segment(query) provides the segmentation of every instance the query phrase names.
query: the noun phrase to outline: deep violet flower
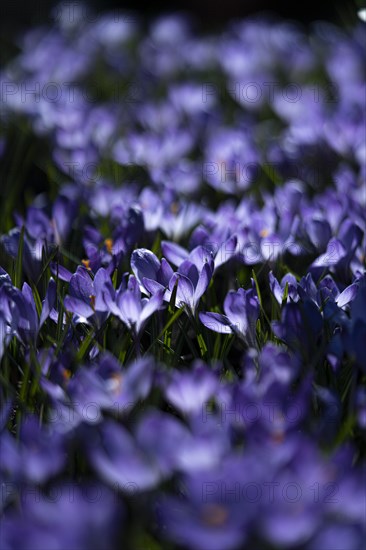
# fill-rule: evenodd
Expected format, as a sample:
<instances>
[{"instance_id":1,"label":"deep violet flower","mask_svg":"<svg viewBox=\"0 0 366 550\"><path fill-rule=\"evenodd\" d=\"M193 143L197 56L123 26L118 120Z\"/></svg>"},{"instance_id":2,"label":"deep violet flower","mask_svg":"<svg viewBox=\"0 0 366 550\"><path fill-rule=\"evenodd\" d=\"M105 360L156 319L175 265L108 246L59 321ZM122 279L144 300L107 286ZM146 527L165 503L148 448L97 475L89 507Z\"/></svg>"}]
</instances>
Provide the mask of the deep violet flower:
<instances>
[{"instance_id":1,"label":"deep violet flower","mask_svg":"<svg viewBox=\"0 0 366 550\"><path fill-rule=\"evenodd\" d=\"M164 257L160 262L154 253L147 249L141 248L133 251L131 258L131 266L135 276L140 285L142 292L146 292L146 289L153 294L160 290L168 289L169 283L174 273L174 271Z\"/></svg>"},{"instance_id":2,"label":"deep violet flower","mask_svg":"<svg viewBox=\"0 0 366 550\"><path fill-rule=\"evenodd\" d=\"M64 305L66 310L76 314L75 322L85 322L97 313L99 322L107 315L107 308L102 296L102 292L106 287L112 294L114 291L109 275L104 268L100 268L95 275L94 279L92 279L87 268L83 266L79 266L76 271L72 276L69 285L69 294L64 299Z\"/></svg>"},{"instance_id":3,"label":"deep violet flower","mask_svg":"<svg viewBox=\"0 0 366 550\"><path fill-rule=\"evenodd\" d=\"M131 262L132 268L138 281L142 283L142 287L154 295L158 292L163 294L165 300L169 301L175 285L177 284L176 305L178 307L187 306L193 314L194 313L201 297L206 290L209 284L213 273L214 265L212 254L209 249L199 246L190 252L180 264L177 272L173 272L172 268L164 258L160 261L151 251L144 249L135 250L132 255Z\"/></svg>"},{"instance_id":4,"label":"deep violet flower","mask_svg":"<svg viewBox=\"0 0 366 550\"><path fill-rule=\"evenodd\" d=\"M22 422L20 433L20 443L7 432L3 432L0 437L0 445L2 460L1 470L9 475L10 479L22 482L43 483L52 477L61 472L66 462L67 457L66 448L66 442L61 434L54 430L52 426L40 427L38 419L34 416L29 416Z\"/></svg>"},{"instance_id":5,"label":"deep violet flower","mask_svg":"<svg viewBox=\"0 0 366 550\"><path fill-rule=\"evenodd\" d=\"M213 331L228 334L234 333L245 340L250 346L255 346L256 323L259 317L260 308L259 301L254 288L247 290L241 288L236 291L229 291L224 302L224 309L225 315L212 312L200 313L199 316L202 323L208 328Z\"/></svg>"},{"instance_id":6,"label":"deep violet flower","mask_svg":"<svg viewBox=\"0 0 366 550\"><path fill-rule=\"evenodd\" d=\"M71 478L50 485L47 489L36 485L27 487L22 484L19 489L22 500L22 513L21 517L15 510L8 510L2 519L1 541L5 548L22 548L26 550L32 550L36 548L40 550L63 550L67 548L78 550L88 549L93 550L109 547L114 547L117 543L117 530L124 518L124 509L121 503L117 503L114 492L98 481L81 482L77 483Z\"/></svg>"},{"instance_id":7,"label":"deep violet flower","mask_svg":"<svg viewBox=\"0 0 366 550\"><path fill-rule=\"evenodd\" d=\"M2 282L0 285L0 304L1 308L0 321L0 358L4 351L4 347L12 336L16 336L22 344L35 343L40 330L47 319L50 315L56 300L56 284L52 277L50 279L45 298L43 302L40 317L38 315L32 291L28 284L24 283L21 290L17 289L12 284L10 278L3 269Z\"/></svg>"},{"instance_id":8,"label":"deep violet flower","mask_svg":"<svg viewBox=\"0 0 366 550\"><path fill-rule=\"evenodd\" d=\"M170 281L169 288L172 291L177 280L177 288L176 303L177 307L187 306L193 315L194 314L200 299L208 287L212 277L214 268L214 259L211 251L204 247L198 245L180 265L177 272L173 276Z\"/></svg>"},{"instance_id":9,"label":"deep violet flower","mask_svg":"<svg viewBox=\"0 0 366 550\"><path fill-rule=\"evenodd\" d=\"M176 408L183 413L192 414L202 411L204 404L212 398L218 389L219 383L218 377L209 367L204 364L196 363L192 370L173 372L170 380L165 390L165 394L168 401Z\"/></svg>"},{"instance_id":10,"label":"deep violet flower","mask_svg":"<svg viewBox=\"0 0 366 550\"><path fill-rule=\"evenodd\" d=\"M113 301L110 296L105 298L105 302L111 313L120 319L135 336L139 336L151 316L162 307L164 298L164 291L159 289L151 298L141 297L141 292L137 281L133 275L129 280L127 289L122 286L115 292Z\"/></svg>"}]
</instances>

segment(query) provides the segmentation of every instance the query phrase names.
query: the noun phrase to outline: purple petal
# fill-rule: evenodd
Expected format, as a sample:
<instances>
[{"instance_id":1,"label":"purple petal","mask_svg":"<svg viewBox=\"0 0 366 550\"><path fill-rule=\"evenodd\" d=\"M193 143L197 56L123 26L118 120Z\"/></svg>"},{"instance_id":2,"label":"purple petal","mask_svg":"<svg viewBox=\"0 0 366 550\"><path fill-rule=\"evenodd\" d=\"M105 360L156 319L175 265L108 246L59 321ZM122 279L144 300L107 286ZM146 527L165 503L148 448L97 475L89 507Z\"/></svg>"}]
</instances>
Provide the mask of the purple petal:
<instances>
[{"instance_id":1,"label":"purple petal","mask_svg":"<svg viewBox=\"0 0 366 550\"><path fill-rule=\"evenodd\" d=\"M93 308L84 301L69 295L64 297L64 306L66 310L85 318L88 318L94 314Z\"/></svg>"},{"instance_id":2,"label":"purple petal","mask_svg":"<svg viewBox=\"0 0 366 550\"><path fill-rule=\"evenodd\" d=\"M214 262L215 266L215 270L222 265L229 261L233 257L234 257L236 253L237 241L237 236L233 235L223 243L221 245L216 253Z\"/></svg>"},{"instance_id":3,"label":"purple petal","mask_svg":"<svg viewBox=\"0 0 366 550\"><path fill-rule=\"evenodd\" d=\"M205 313L199 313L199 317L204 326L215 332L226 334L232 334L231 324L228 318L224 315L218 313L210 312Z\"/></svg>"},{"instance_id":4,"label":"purple petal","mask_svg":"<svg viewBox=\"0 0 366 550\"><path fill-rule=\"evenodd\" d=\"M199 279L195 290L194 297L194 302L195 306L196 306L201 296L203 295L207 288L210 282L212 275L212 271L209 265L210 264L205 264L199 276Z\"/></svg>"},{"instance_id":5,"label":"purple petal","mask_svg":"<svg viewBox=\"0 0 366 550\"><path fill-rule=\"evenodd\" d=\"M56 284L53 278L51 277L49 282L45 300L44 300L41 314L39 324L39 329L41 327L49 316L51 311L54 306L56 299Z\"/></svg>"},{"instance_id":6,"label":"purple petal","mask_svg":"<svg viewBox=\"0 0 366 550\"><path fill-rule=\"evenodd\" d=\"M61 280L69 283L72 277L72 273L64 267L62 265L52 262L50 265L50 269L53 275Z\"/></svg>"},{"instance_id":7,"label":"purple petal","mask_svg":"<svg viewBox=\"0 0 366 550\"><path fill-rule=\"evenodd\" d=\"M194 288L190 279L185 276L181 274L178 274L178 284L176 298L176 307L182 307L182 304L187 305L192 309L194 309L193 300L194 292Z\"/></svg>"},{"instance_id":8,"label":"purple petal","mask_svg":"<svg viewBox=\"0 0 366 550\"><path fill-rule=\"evenodd\" d=\"M306 225L306 229L310 239L312 243L316 248L324 250L332 235L330 226L328 221L324 219L311 219Z\"/></svg>"},{"instance_id":9,"label":"purple petal","mask_svg":"<svg viewBox=\"0 0 366 550\"><path fill-rule=\"evenodd\" d=\"M95 275L94 280L94 288L95 294L96 294L101 291L105 284L111 283L110 277L106 270L104 268L100 268Z\"/></svg>"},{"instance_id":10,"label":"purple petal","mask_svg":"<svg viewBox=\"0 0 366 550\"><path fill-rule=\"evenodd\" d=\"M278 303L281 305L283 296L283 290L280 285L277 279L273 274L272 271L269 273L270 287L271 291Z\"/></svg>"},{"instance_id":11,"label":"purple petal","mask_svg":"<svg viewBox=\"0 0 366 550\"><path fill-rule=\"evenodd\" d=\"M354 283L350 285L335 299L337 306L341 308L353 301L357 294L358 290L358 283Z\"/></svg>"},{"instance_id":12,"label":"purple petal","mask_svg":"<svg viewBox=\"0 0 366 550\"><path fill-rule=\"evenodd\" d=\"M346 251L341 242L338 239L334 238L329 241L326 252L320 256L313 262L312 267L326 267L337 264L345 255L346 257Z\"/></svg>"},{"instance_id":13,"label":"purple petal","mask_svg":"<svg viewBox=\"0 0 366 550\"><path fill-rule=\"evenodd\" d=\"M100 268L97 272L94 279L95 305L95 311L105 312L110 310L110 305L114 300L115 294L115 290L112 284L110 277L108 273L104 268Z\"/></svg>"},{"instance_id":14,"label":"purple petal","mask_svg":"<svg viewBox=\"0 0 366 550\"><path fill-rule=\"evenodd\" d=\"M164 290L160 290L160 291L147 301L144 307L143 307L140 319L140 325L141 325L156 311L161 307L163 302L164 296Z\"/></svg>"},{"instance_id":15,"label":"purple petal","mask_svg":"<svg viewBox=\"0 0 366 550\"><path fill-rule=\"evenodd\" d=\"M158 482L160 476L156 465L151 463L145 455L138 448L132 436L121 426L113 422L103 424L102 433L102 442L88 445L88 451L89 457L94 467L102 478L118 487L121 491L125 487L130 487L139 491L151 488Z\"/></svg>"},{"instance_id":16,"label":"purple petal","mask_svg":"<svg viewBox=\"0 0 366 550\"><path fill-rule=\"evenodd\" d=\"M204 265L208 264L213 272L214 264L213 255L211 251L206 247L202 246L198 246L189 253L188 260L196 266L199 272L202 270Z\"/></svg>"},{"instance_id":17,"label":"purple petal","mask_svg":"<svg viewBox=\"0 0 366 550\"><path fill-rule=\"evenodd\" d=\"M68 235L70 231L73 219L76 209L76 202L72 201L67 198L63 196L59 196L56 200L53 207L52 214L52 219L54 224L56 239L58 243L64 242Z\"/></svg>"},{"instance_id":18,"label":"purple petal","mask_svg":"<svg viewBox=\"0 0 366 550\"><path fill-rule=\"evenodd\" d=\"M281 240L279 236L275 234L272 234L267 237L263 238L260 244L260 248L264 259L267 260L274 261L278 256L281 250Z\"/></svg>"},{"instance_id":19,"label":"purple petal","mask_svg":"<svg viewBox=\"0 0 366 550\"><path fill-rule=\"evenodd\" d=\"M240 332L245 333L248 327L248 324L246 308L246 302L245 298L240 291L244 289L240 289L236 292L230 290L225 299L224 304L224 309L225 313L230 320L231 324L236 326Z\"/></svg>"},{"instance_id":20,"label":"purple petal","mask_svg":"<svg viewBox=\"0 0 366 550\"><path fill-rule=\"evenodd\" d=\"M196 265L189 260L184 260L178 269L178 273L183 275L189 279L192 283L195 288L197 284L199 277L199 271Z\"/></svg>"},{"instance_id":21,"label":"purple petal","mask_svg":"<svg viewBox=\"0 0 366 550\"><path fill-rule=\"evenodd\" d=\"M134 250L132 254L131 259L131 266L136 278L141 285L143 277L150 279L156 280L158 271L160 267L160 263L158 259L154 253L149 250L144 248Z\"/></svg>"},{"instance_id":22,"label":"purple petal","mask_svg":"<svg viewBox=\"0 0 366 550\"><path fill-rule=\"evenodd\" d=\"M27 305L27 317L31 324L35 330L38 325L38 317L36 308L32 291L29 285L25 281L22 288L22 293L24 298Z\"/></svg>"},{"instance_id":23,"label":"purple petal","mask_svg":"<svg viewBox=\"0 0 366 550\"><path fill-rule=\"evenodd\" d=\"M175 371L172 377L172 380L166 391L166 396L169 402L179 410L185 413L199 412L204 404L214 395L218 387L218 380L212 371L205 366L200 366L191 371L179 372Z\"/></svg>"},{"instance_id":24,"label":"purple petal","mask_svg":"<svg viewBox=\"0 0 366 550\"><path fill-rule=\"evenodd\" d=\"M269 540L277 546L284 548L293 548L311 537L319 523L317 515L306 510L299 514L291 513L280 510L267 515L264 520L264 533Z\"/></svg>"},{"instance_id":25,"label":"purple petal","mask_svg":"<svg viewBox=\"0 0 366 550\"><path fill-rule=\"evenodd\" d=\"M161 244L162 254L166 257L168 261L172 263L173 265L178 266L189 256L187 250L175 243L167 241L162 241Z\"/></svg>"},{"instance_id":26,"label":"purple petal","mask_svg":"<svg viewBox=\"0 0 366 550\"><path fill-rule=\"evenodd\" d=\"M165 287L158 282L154 280L148 279L144 277L142 280L142 282L144 286L148 292L153 295L162 290L164 290Z\"/></svg>"},{"instance_id":27,"label":"purple petal","mask_svg":"<svg viewBox=\"0 0 366 550\"><path fill-rule=\"evenodd\" d=\"M2 358L4 353L5 347L6 329L6 325L4 320L1 314L0 315L0 361Z\"/></svg>"},{"instance_id":28,"label":"purple petal","mask_svg":"<svg viewBox=\"0 0 366 550\"><path fill-rule=\"evenodd\" d=\"M127 290L122 295L119 301L119 306L121 314L121 319L129 326L133 325L137 325L140 317L142 307L141 305L141 301L137 299L135 295L131 291Z\"/></svg>"},{"instance_id":29,"label":"purple petal","mask_svg":"<svg viewBox=\"0 0 366 550\"><path fill-rule=\"evenodd\" d=\"M88 273L87 269L83 267L79 266L75 274L71 278L69 288L69 294L77 299L82 300L88 303L91 295L94 295L94 292L92 280Z\"/></svg>"},{"instance_id":30,"label":"purple petal","mask_svg":"<svg viewBox=\"0 0 366 550\"><path fill-rule=\"evenodd\" d=\"M165 258L162 258L161 262L161 266L159 270L158 277L159 275L159 280L163 285L168 286L170 280L174 273L174 272L170 265L166 260Z\"/></svg>"}]
</instances>

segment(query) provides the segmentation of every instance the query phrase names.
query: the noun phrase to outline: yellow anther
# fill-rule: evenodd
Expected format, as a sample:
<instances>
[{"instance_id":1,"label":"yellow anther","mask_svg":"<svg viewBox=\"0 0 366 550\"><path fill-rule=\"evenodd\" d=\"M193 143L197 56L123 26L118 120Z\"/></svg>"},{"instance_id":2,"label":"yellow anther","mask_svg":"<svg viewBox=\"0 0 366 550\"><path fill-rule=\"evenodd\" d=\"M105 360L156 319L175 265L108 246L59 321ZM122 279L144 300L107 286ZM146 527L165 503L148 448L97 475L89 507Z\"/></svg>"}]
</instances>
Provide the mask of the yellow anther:
<instances>
[{"instance_id":1,"label":"yellow anther","mask_svg":"<svg viewBox=\"0 0 366 550\"><path fill-rule=\"evenodd\" d=\"M219 527L223 525L226 521L228 517L228 513L227 509L223 506L218 504L209 504L204 509L202 518L205 524L209 526L215 527Z\"/></svg>"},{"instance_id":2,"label":"yellow anther","mask_svg":"<svg viewBox=\"0 0 366 550\"><path fill-rule=\"evenodd\" d=\"M121 373L113 373L110 378L110 389L116 394L120 393L121 389L122 389L123 377Z\"/></svg>"},{"instance_id":3,"label":"yellow anther","mask_svg":"<svg viewBox=\"0 0 366 550\"><path fill-rule=\"evenodd\" d=\"M106 238L108 239L105 239L104 243L109 254L112 254L113 240L110 238Z\"/></svg>"},{"instance_id":4,"label":"yellow anther","mask_svg":"<svg viewBox=\"0 0 366 550\"><path fill-rule=\"evenodd\" d=\"M179 210L179 206L177 202L173 202L170 207L170 209L173 214L177 214Z\"/></svg>"},{"instance_id":5,"label":"yellow anther","mask_svg":"<svg viewBox=\"0 0 366 550\"><path fill-rule=\"evenodd\" d=\"M278 444L279 444L283 443L285 439L285 435L283 431L277 431L272 435L272 439L273 443Z\"/></svg>"},{"instance_id":6,"label":"yellow anther","mask_svg":"<svg viewBox=\"0 0 366 550\"><path fill-rule=\"evenodd\" d=\"M63 369L62 373L63 377L65 380L69 380L71 376L71 371L68 369Z\"/></svg>"},{"instance_id":7,"label":"yellow anther","mask_svg":"<svg viewBox=\"0 0 366 550\"><path fill-rule=\"evenodd\" d=\"M87 270L91 270L90 265L90 260L84 260L83 258L82 263Z\"/></svg>"}]
</instances>

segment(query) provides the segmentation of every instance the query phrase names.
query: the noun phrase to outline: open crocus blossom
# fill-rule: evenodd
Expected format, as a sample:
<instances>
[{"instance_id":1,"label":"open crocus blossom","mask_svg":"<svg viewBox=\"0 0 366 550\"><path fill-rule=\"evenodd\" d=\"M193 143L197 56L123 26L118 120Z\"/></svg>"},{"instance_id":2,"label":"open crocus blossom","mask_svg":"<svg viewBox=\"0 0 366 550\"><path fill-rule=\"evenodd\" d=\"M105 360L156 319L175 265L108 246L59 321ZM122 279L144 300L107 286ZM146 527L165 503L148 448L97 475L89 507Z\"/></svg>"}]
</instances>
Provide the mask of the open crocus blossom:
<instances>
[{"instance_id":1,"label":"open crocus blossom","mask_svg":"<svg viewBox=\"0 0 366 550\"><path fill-rule=\"evenodd\" d=\"M152 315L162 307L164 296L164 290L159 290L151 298L141 297L141 294L138 283L135 277L131 276L128 285L126 289L122 287L116 291L115 296L113 301L108 298L108 305L111 313L120 319L135 336L140 335L148 320Z\"/></svg>"},{"instance_id":2,"label":"open crocus blossom","mask_svg":"<svg viewBox=\"0 0 366 550\"><path fill-rule=\"evenodd\" d=\"M214 271L222 265L223 265L236 255L237 251L237 239L236 235L233 235L222 242L218 243L216 241L212 242L203 242L202 245L209 250L212 250L214 261ZM191 254L183 247L173 242L167 241L162 241L161 245L163 253L168 260L174 265L178 267L187 259L189 259Z\"/></svg>"},{"instance_id":3,"label":"open crocus blossom","mask_svg":"<svg viewBox=\"0 0 366 550\"><path fill-rule=\"evenodd\" d=\"M172 292L177 280L176 307L187 306L193 315L194 314L200 299L208 287L212 277L214 268L214 259L211 251L203 246L197 246L180 265L177 272L173 276L170 281L169 288Z\"/></svg>"},{"instance_id":4,"label":"open crocus blossom","mask_svg":"<svg viewBox=\"0 0 366 550\"><path fill-rule=\"evenodd\" d=\"M192 313L194 314L200 299L206 290L212 277L214 268L214 261L212 253L208 248L202 246L198 246L189 253L185 253L179 265L178 271L174 272L164 257L160 262L156 256L151 251L144 249L135 250L132 255L131 264L133 271L143 290L147 289L152 295L163 293L164 300L169 301L171 297L175 285L177 285L176 301L176 307L180 307L187 306ZM177 250L181 248L177 246Z\"/></svg>"},{"instance_id":5,"label":"open crocus blossom","mask_svg":"<svg viewBox=\"0 0 366 550\"><path fill-rule=\"evenodd\" d=\"M70 280L69 287L69 294L65 296L64 303L66 310L76 314L75 322L88 322L89 319L96 314L99 321L108 314L107 306L103 297L106 292L109 296L114 293L114 289L108 273L104 268L99 268L93 280L91 277L87 268L83 266L79 266Z\"/></svg>"},{"instance_id":6,"label":"open crocus blossom","mask_svg":"<svg viewBox=\"0 0 366 550\"><path fill-rule=\"evenodd\" d=\"M218 388L218 378L206 365L197 363L192 371L188 371L174 372L166 389L166 398L173 406L183 413L190 414L196 413L202 411L205 403L214 396Z\"/></svg>"},{"instance_id":7,"label":"open crocus blossom","mask_svg":"<svg viewBox=\"0 0 366 550\"><path fill-rule=\"evenodd\" d=\"M174 273L173 270L164 257L160 262L154 253L147 249L135 249L131 257L131 266L135 276L140 285L141 290L144 292L148 291L152 294L154 294L160 290L165 290L168 286L171 279ZM169 299L169 294L167 294L167 299Z\"/></svg>"},{"instance_id":8,"label":"open crocus blossom","mask_svg":"<svg viewBox=\"0 0 366 550\"><path fill-rule=\"evenodd\" d=\"M256 323L259 317L260 307L258 297L253 287L247 290L241 288L236 291L230 291L227 295L224 302L224 309L225 315L213 312L200 313L199 316L202 323L208 328L216 332L227 334L233 333L244 339L250 346L255 346L255 341Z\"/></svg>"},{"instance_id":9,"label":"open crocus blossom","mask_svg":"<svg viewBox=\"0 0 366 550\"><path fill-rule=\"evenodd\" d=\"M49 316L56 300L56 284L53 278L50 278L45 298L43 302L40 317L38 315L34 298L32 291L29 285L25 282L20 290L14 287L8 274L4 270L0 270L0 305L1 309L0 318L0 360L12 336L15 336L22 344L35 343L40 330Z\"/></svg>"}]
</instances>

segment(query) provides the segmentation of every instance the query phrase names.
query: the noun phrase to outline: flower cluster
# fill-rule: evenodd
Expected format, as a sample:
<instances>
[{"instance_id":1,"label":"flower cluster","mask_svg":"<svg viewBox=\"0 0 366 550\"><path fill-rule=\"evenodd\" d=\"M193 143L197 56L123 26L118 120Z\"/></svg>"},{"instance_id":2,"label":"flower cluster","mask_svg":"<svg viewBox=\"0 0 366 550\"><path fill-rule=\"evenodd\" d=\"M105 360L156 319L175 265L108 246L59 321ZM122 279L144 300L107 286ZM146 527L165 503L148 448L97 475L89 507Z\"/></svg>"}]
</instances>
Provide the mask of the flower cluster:
<instances>
[{"instance_id":1,"label":"flower cluster","mask_svg":"<svg viewBox=\"0 0 366 550\"><path fill-rule=\"evenodd\" d=\"M1 113L0 157L6 170L0 205L0 451L1 513L0 546L7 550L39 550L139 548L209 550L269 549L328 550L362 550L365 538L366 330L366 148L365 137L364 24L347 31L320 23L306 34L291 24L255 19L232 24L220 35L198 36L183 16L164 16L145 28L134 15L111 14L92 19L77 9L72 18L60 5L52 28L32 29L22 40L19 53L0 71Z\"/></svg>"}]
</instances>

